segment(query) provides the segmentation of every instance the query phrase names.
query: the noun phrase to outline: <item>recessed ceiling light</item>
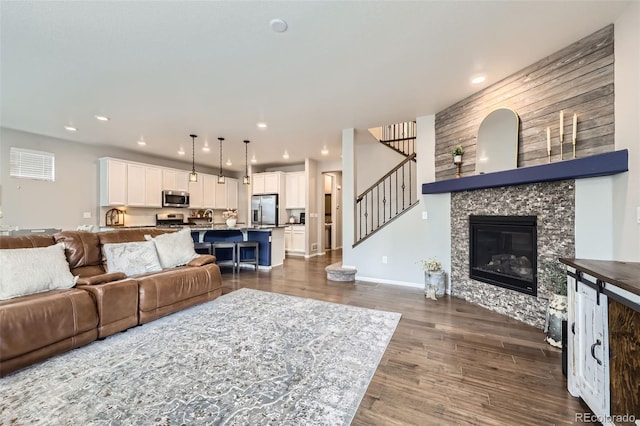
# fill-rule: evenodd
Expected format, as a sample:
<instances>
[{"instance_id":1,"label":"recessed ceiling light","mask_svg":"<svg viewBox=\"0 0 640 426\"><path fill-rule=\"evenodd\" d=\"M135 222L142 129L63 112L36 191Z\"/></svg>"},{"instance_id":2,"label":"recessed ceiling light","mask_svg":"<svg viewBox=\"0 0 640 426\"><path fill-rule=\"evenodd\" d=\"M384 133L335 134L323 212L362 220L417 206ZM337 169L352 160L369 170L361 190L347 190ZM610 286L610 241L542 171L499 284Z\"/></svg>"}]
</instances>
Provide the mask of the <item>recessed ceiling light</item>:
<instances>
[{"instance_id":1,"label":"recessed ceiling light","mask_svg":"<svg viewBox=\"0 0 640 426\"><path fill-rule=\"evenodd\" d=\"M232 166L232 162L229 157L225 164L228 166Z\"/></svg>"},{"instance_id":2,"label":"recessed ceiling light","mask_svg":"<svg viewBox=\"0 0 640 426\"><path fill-rule=\"evenodd\" d=\"M210 152L210 148L208 144L208 142L209 141L205 140L204 145L202 148L202 151L205 152Z\"/></svg>"},{"instance_id":3,"label":"recessed ceiling light","mask_svg":"<svg viewBox=\"0 0 640 426\"><path fill-rule=\"evenodd\" d=\"M257 127L263 129L267 128L267 123L263 122L258 122L257 125Z\"/></svg>"},{"instance_id":4,"label":"recessed ceiling light","mask_svg":"<svg viewBox=\"0 0 640 426\"><path fill-rule=\"evenodd\" d=\"M145 146L147 145L146 140L145 142L143 138L142 138L136 142L140 146Z\"/></svg>"},{"instance_id":5,"label":"recessed ceiling light","mask_svg":"<svg viewBox=\"0 0 640 426\"><path fill-rule=\"evenodd\" d=\"M288 150L287 152L286 148L282 156L283 159L288 160L290 158L289 155Z\"/></svg>"},{"instance_id":6,"label":"recessed ceiling light","mask_svg":"<svg viewBox=\"0 0 640 426\"><path fill-rule=\"evenodd\" d=\"M180 149L178 151L178 155L183 156L185 155L185 152L183 148L181 146Z\"/></svg>"},{"instance_id":7,"label":"recessed ceiling light","mask_svg":"<svg viewBox=\"0 0 640 426\"><path fill-rule=\"evenodd\" d=\"M486 79L487 78L483 75L480 75L475 77L470 81L474 84L478 84L483 83Z\"/></svg>"},{"instance_id":8,"label":"recessed ceiling light","mask_svg":"<svg viewBox=\"0 0 640 426\"><path fill-rule=\"evenodd\" d=\"M276 18L277 19L272 19L269 24L272 30L276 32L281 33L287 31L288 27L288 26L287 22L282 19Z\"/></svg>"},{"instance_id":9,"label":"recessed ceiling light","mask_svg":"<svg viewBox=\"0 0 640 426\"><path fill-rule=\"evenodd\" d=\"M102 121L109 121L110 119L109 117L101 115L96 115L94 116L97 120Z\"/></svg>"},{"instance_id":10,"label":"recessed ceiling light","mask_svg":"<svg viewBox=\"0 0 640 426\"><path fill-rule=\"evenodd\" d=\"M256 154L252 155L252 157L250 161L254 164L257 163L257 159L256 159L255 155Z\"/></svg>"},{"instance_id":11,"label":"recessed ceiling light","mask_svg":"<svg viewBox=\"0 0 640 426\"><path fill-rule=\"evenodd\" d=\"M76 132L77 130L77 128L71 125L66 125L65 124L64 129L70 132Z\"/></svg>"},{"instance_id":12,"label":"recessed ceiling light","mask_svg":"<svg viewBox=\"0 0 640 426\"><path fill-rule=\"evenodd\" d=\"M327 148L326 144L322 147L321 154L326 156L327 155L329 154L328 148Z\"/></svg>"}]
</instances>

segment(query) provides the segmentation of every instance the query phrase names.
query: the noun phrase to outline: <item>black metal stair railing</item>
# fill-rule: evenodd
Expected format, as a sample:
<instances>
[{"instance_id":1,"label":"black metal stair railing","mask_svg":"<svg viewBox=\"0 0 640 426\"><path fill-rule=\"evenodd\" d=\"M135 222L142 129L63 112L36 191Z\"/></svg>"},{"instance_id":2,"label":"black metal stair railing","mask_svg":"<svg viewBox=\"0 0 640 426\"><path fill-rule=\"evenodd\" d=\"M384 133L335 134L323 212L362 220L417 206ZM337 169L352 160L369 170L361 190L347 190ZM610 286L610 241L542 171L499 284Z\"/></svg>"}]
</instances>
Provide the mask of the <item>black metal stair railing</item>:
<instances>
[{"instance_id":1,"label":"black metal stair railing","mask_svg":"<svg viewBox=\"0 0 640 426\"><path fill-rule=\"evenodd\" d=\"M415 121L407 122L383 126L382 127L380 133L380 137L379 141L383 144L395 151L402 154L406 157L410 156L416 153L415 145L416 145L417 126Z\"/></svg>"},{"instance_id":2,"label":"black metal stair railing","mask_svg":"<svg viewBox=\"0 0 640 426\"><path fill-rule=\"evenodd\" d=\"M394 220L418 203L416 185L416 171L415 152L406 158L393 169L362 193L356 197L354 247Z\"/></svg>"}]
</instances>

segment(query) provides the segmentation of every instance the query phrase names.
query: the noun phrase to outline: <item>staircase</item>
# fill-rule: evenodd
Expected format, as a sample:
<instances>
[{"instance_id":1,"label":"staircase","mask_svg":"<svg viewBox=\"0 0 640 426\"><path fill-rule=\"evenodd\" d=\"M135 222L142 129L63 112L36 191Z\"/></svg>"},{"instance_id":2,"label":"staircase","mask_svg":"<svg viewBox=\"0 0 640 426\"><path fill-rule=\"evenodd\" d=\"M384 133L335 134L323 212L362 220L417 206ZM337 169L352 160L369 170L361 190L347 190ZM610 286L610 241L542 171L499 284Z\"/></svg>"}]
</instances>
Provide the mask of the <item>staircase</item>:
<instances>
[{"instance_id":1,"label":"staircase","mask_svg":"<svg viewBox=\"0 0 640 426\"><path fill-rule=\"evenodd\" d=\"M416 123L412 121L370 129L371 134L381 143L392 150L402 155L404 159L367 189L356 197L356 215L354 247L356 246L399 217L417 204L416 153L415 149L416 135Z\"/></svg>"}]
</instances>

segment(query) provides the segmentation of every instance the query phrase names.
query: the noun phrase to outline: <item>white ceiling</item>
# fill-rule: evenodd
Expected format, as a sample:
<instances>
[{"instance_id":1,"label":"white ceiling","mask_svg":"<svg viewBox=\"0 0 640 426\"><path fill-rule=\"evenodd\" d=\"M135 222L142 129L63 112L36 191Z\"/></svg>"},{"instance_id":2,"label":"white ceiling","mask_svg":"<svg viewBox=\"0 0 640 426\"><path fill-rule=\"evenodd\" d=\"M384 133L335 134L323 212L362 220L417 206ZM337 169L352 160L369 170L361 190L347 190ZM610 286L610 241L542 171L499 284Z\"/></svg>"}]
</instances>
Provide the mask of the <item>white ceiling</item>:
<instances>
[{"instance_id":1,"label":"white ceiling","mask_svg":"<svg viewBox=\"0 0 640 426\"><path fill-rule=\"evenodd\" d=\"M225 1L0 1L1 10L1 126L89 144L112 145L177 160L180 146L186 151L185 161L191 162L191 133L196 133L196 164L218 165L217 136L225 137L224 158L231 157L235 171L244 169L244 139L250 139L249 157L254 153L260 165L295 163L307 158L339 160L342 128L365 129L434 113L613 22L630 2L604 1L297 1ZM286 20L290 28L284 33L273 32L268 24L275 17ZM477 73L487 74L487 82L473 87L469 79ZM111 119L105 123L95 120L94 114L104 114ZM212 151L206 155L200 149L207 139ZM65 123L78 127L76 134L64 130ZM327 158L319 154L324 143L331 153ZM265 131L255 127L260 120L269 124ZM136 143L142 136L148 145L142 149ZM291 154L288 162L281 158L285 148Z\"/></svg>"}]
</instances>

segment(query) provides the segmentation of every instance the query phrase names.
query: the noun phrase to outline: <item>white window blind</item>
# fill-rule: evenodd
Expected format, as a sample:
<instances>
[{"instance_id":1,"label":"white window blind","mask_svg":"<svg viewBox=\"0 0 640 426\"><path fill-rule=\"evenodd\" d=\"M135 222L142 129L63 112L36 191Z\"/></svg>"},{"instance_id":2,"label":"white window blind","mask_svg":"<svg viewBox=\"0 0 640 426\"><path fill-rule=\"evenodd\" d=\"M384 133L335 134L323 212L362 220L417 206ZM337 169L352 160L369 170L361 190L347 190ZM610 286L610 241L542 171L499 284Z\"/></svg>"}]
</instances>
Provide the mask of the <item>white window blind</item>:
<instances>
[{"instance_id":1,"label":"white window blind","mask_svg":"<svg viewBox=\"0 0 640 426\"><path fill-rule=\"evenodd\" d=\"M10 176L20 178L25 178L50 181L55 181L55 169L54 165L55 161L54 154L46 152L12 147L10 149Z\"/></svg>"}]
</instances>

